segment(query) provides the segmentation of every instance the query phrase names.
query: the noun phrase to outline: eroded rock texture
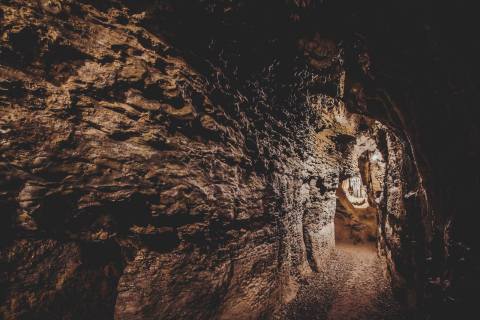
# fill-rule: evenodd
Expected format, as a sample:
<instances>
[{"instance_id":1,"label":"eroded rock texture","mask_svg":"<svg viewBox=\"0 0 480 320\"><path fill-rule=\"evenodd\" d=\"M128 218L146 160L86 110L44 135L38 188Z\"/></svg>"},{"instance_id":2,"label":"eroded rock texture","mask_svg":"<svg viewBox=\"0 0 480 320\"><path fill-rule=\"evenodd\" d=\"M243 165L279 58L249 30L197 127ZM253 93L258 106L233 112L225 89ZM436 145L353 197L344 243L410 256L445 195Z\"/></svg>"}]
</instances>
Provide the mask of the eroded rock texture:
<instances>
[{"instance_id":1,"label":"eroded rock texture","mask_svg":"<svg viewBox=\"0 0 480 320\"><path fill-rule=\"evenodd\" d=\"M39 1L9 0L0 3L0 248L0 315L6 319L250 319L273 318L281 305L294 299L302 277L321 270L335 242L333 222L339 181L359 176L367 187L368 201L378 206L379 252L385 255L396 290L410 308L421 307L421 316L428 314L428 301L447 300L452 279L461 293L468 272L449 263L460 253L453 230L453 215L436 214L443 200L435 192L427 161L417 159L425 144L418 142L406 117L416 118L413 109L400 109L375 81L370 50L356 32L356 22L340 25L337 14L350 20L348 13L322 1L133 1L127 0L95 1ZM364 155L379 154L383 166L375 167ZM349 3L350 12L365 10ZM425 270L432 259L437 270Z\"/></svg>"},{"instance_id":2,"label":"eroded rock texture","mask_svg":"<svg viewBox=\"0 0 480 320\"><path fill-rule=\"evenodd\" d=\"M106 8L84 3L58 2L58 8L46 3L16 1L2 5L2 87L4 98L2 109L2 199L14 237L22 240L5 239L2 261L10 266L3 273L4 296L1 309L5 318L38 318L60 314L63 319L95 314L100 304L102 309L95 317L124 319L165 318L258 318L272 313L280 302L295 293L295 274L319 269L322 256L333 244L334 191L338 184L339 160L345 151L332 140L337 134L336 121L347 118L344 105L332 98L311 108L303 102L295 112L275 106L272 97L263 92L265 84L253 83L253 92L246 96L230 85L220 70L211 69L209 74L201 74L160 35L140 26L142 17L117 4ZM321 144L316 138L322 122L330 130ZM105 256L88 268L88 256ZM98 291L105 296L77 299ZM39 261L39 265L28 260L30 250ZM61 310L63 302L69 312ZM356 127L352 120L348 127Z\"/></svg>"}]
</instances>

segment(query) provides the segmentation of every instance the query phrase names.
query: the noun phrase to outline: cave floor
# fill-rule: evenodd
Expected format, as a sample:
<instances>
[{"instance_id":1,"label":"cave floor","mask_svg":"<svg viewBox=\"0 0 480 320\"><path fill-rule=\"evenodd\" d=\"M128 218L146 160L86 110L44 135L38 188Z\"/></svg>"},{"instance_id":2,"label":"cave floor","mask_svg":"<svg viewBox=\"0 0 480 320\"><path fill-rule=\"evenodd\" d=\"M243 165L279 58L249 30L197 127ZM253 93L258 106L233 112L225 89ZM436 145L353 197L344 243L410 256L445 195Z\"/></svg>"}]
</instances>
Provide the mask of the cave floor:
<instances>
[{"instance_id":1,"label":"cave floor","mask_svg":"<svg viewBox=\"0 0 480 320\"><path fill-rule=\"evenodd\" d=\"M388 278L384 273L381 260L377 255L375 246L344 244L337 245L328 264L324 268L324 272L314 273L303 279L302 283L297 296L292 302L284 307L280 319L311 319L334 320L403 320L407 319L403 314L399 304L394 300Z\"/></svg>"}]
</instances>

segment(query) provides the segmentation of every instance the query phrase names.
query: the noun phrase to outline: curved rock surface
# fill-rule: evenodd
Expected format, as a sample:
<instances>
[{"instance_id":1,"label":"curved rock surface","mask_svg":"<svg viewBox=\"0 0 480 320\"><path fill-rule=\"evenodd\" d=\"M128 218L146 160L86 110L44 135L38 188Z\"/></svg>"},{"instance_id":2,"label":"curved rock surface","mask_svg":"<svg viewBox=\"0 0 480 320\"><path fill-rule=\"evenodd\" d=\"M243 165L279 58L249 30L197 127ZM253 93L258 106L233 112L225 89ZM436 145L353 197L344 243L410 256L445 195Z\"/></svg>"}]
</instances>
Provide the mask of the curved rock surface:
<instances>
[{"instance_id":1,"label":"curved rock surface","mask_svg":"<svg viewBox=\"0 0 480 320\"><path fill-rule=\"evenodd\" d=\"M472 228L462 212L470 212L469 204L479 180L467 170L478 162L476 113L465 107L476 93L460 76L441 83L421 66L430 66L425 57L417 67L414 53L424 42L393 37L401 33L386 17L394 13L379 1L365 7L349 1L240 1L26 0L7 0L0 2L0 318L10 319L270 319L302 292L304 279L323 273L335 244L334 220L338 182L359 175L367 188L368 200L378 205L378 248L385 258L395 293L419 317L451 315L466 310L472 299L467 290L473 288L477 263ZM431 111L418 106L443 100L437 91L460 98L451 101L459 110L443 105L440 121L431 124ZM402 18L415 11L419 22L412 23L408 35L425 29L423 11L402 9L395 12ZM373 152L383 159L382 166L371 165L364 152ZM452 138L445 133L452 115L456 120ZM446 50L439 56L446 71L451 72ZM438 133L455 151L448 153L437 139ZM446 172L457 167L463 180ZM459 74L470 68L459 63ZM363 30L374 43L369 48ZM382 36L392 31L392 38Z\"/></svg>"}]
</instances>

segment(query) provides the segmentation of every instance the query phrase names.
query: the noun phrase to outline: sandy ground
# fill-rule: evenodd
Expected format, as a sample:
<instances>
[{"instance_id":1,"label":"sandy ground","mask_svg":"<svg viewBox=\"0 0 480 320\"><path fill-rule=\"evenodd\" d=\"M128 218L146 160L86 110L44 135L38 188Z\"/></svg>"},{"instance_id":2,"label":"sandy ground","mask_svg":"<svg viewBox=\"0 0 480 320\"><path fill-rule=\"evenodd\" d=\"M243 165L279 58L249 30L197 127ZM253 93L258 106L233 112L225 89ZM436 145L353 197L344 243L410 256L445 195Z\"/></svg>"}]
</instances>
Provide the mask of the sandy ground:
<instances>
[{"instance_id":1,"label":"sandy ground","mask_svg":"<svg viewBox=\"0 0 480 320\"><path fill-rule=\"evenodd\" d=\"M345 244L339 244L324 271L319 273L314 273L303 281L297 297L289 304L285 306L282 312L281 319L360 320L407 320L398 304L393 298L389 282L383 270L381 262L373 246Z\"/></svg>"}]
</instances>

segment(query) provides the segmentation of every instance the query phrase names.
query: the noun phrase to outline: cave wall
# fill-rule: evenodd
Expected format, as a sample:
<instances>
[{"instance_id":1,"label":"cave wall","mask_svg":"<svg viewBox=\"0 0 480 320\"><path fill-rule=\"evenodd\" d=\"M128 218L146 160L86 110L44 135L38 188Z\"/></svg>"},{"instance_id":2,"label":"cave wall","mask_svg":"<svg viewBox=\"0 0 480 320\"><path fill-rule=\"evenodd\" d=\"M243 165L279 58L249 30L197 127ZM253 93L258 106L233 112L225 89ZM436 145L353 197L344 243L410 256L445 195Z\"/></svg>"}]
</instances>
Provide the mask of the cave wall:
<instances>
[{"instance_id":1,"label":"cave wall","mask_svg":"<svg viewBox=\"0 0 480 320\"><path fill-rule=\"evenodd\" d=\"M1 193L2 231L0 312L4 319L73 319L88 317L99 319L179 319L254 319L271 316L281 303L294 297L299 275L320 269L333 245L334 192L338 184L344 140L336 140L338 119L347 117L344 105L331 97L318 95L316 104L296 99L294 109L278 106L265 91L276 79L257 84L245 94L233 86L220 68L211 66L197 68L198 59L174 47L161 34L143 26L145 16L120 2L18 1L1 3L0 85L1 91Z\"/></svg>"},{"instance_id":2,"label":"cave wall","mask_svg":"<svg viewBox=\"0 0 480 320\"><path fill-rule=\"evenodd\" d=\"M279 162L300 163L300 156L283 144L273 145L270 131L285 130L286 140L296 144L294 132L268 116L253 119L246 116L240 96L209 86L207 79L196 72L159 37L136 25L136 17L125 16L121 8L110 8L105 12L84 3L61 4L55 8L29 1L16 1L2 5L2 63L1 72L3 97L1 113L2 137L2 214L7 215L12 237L3 239L2 261L7 267L2 270L2 315L7 319L42 319L45 315L62 318L94 315L99 318L138 319L159 317L166 318L233 318L248 311L248 318L257 318L271 307L269 300L277 297L279 249L276 202L280 192L272 186L274 168L261 156L268 146L270 154L285 154ZM104 255L112 247L119 253L89 267L88 256ZM254 121L273 123L267 128L255 125ZM276 184L286 190L292 187L281 181ZM101 296L78 299L99 291ZM92 251L93 244L101 248L98 252ZM262 130L267 138L257 139ZM298 177L294 176L291 183L298 183Z\"/></svg>"},{"instance_id":3,"label":"cave wall","mask_svg":"<svg viewBox=\"0 0 480 320\"><path fill-rule=\"evenodd\" d=\"M379 191L380 249L386 257L394 283L402 299L423 317L459 314L471 304L476 281L475 225L471 220L479 173L470 171L478 161L478 112L474 103L478 95L474 74L476 48L467 32L475 19L462 19L464 13L474 13L460 1L451 6L434 5L426 1L407 1L390 6L375 0L365 4L352 1L208 1L59 1L8 1L0 4L0 235L0 312L4 318L76 318L78 314L121 319L156 318L256 318L273 314L278 303L294 298L298 279L305 273L320 270L334 242L335 191L340 181L361 172L357 159L366 149L354 137L363 134L374 141L386 162L386 174L377 176L369 195L374 201ZM442 24L451 17L462 21L447 28ZM374 131L374 119L384 126Z\"/></svg>"}]
</instances>

